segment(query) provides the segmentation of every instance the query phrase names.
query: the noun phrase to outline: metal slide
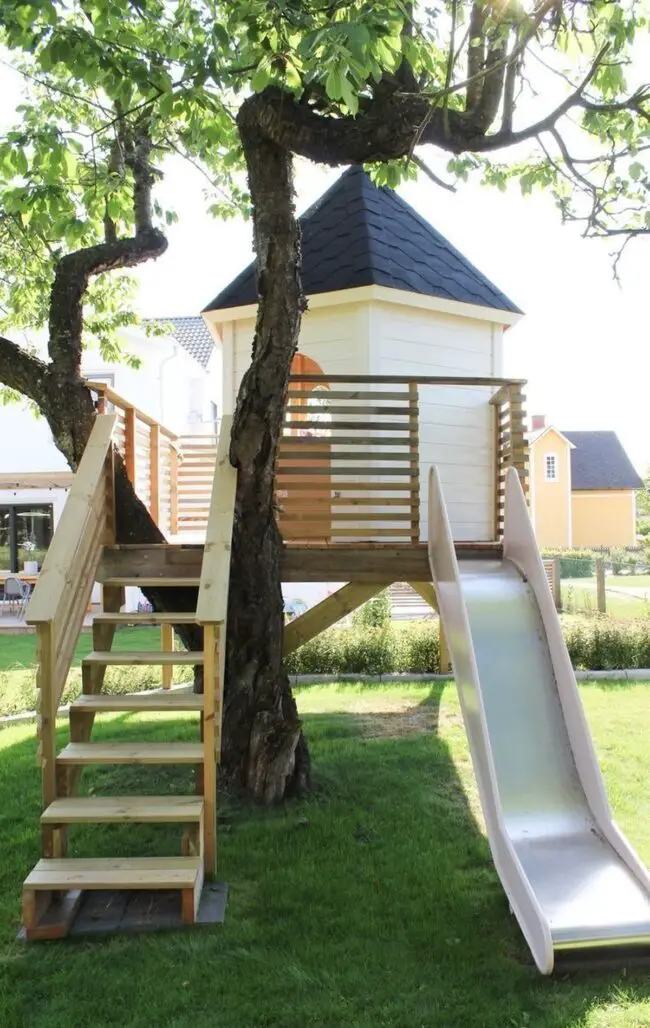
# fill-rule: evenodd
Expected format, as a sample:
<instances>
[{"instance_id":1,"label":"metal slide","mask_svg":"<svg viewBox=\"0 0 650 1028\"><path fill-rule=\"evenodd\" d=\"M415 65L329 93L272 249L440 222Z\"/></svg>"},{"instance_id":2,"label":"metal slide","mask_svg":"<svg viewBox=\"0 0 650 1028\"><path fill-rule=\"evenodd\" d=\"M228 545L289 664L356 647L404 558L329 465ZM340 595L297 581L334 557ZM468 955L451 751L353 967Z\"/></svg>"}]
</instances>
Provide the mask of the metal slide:
<instances>
[{"instance_id":1,"label":"metal slide","mask_svg":"<svg viewBox=\"0 0 650 1028\"><path fill-rule=\"evenodd\" d=\"M432 468L429 486L429 560L453 665L492 854L498 874L540 972L551 973L557 951L584 949L584 955L650 946L650 875L614 823L565 644L516 470L508 469L503 552L465 559L456 555L437 470Z\"/></svg>"}]
</instances>

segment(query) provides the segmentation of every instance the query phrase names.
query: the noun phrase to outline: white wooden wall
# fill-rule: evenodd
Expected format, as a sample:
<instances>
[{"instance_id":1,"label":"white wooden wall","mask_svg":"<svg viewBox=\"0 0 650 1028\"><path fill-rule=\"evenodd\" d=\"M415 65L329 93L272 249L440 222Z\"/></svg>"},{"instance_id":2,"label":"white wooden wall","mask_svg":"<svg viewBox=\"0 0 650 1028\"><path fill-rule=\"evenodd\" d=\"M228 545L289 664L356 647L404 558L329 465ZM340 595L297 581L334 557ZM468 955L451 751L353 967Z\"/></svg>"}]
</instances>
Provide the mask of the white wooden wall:
<instances>
[{"instance_id":1,"label":"white wooden wall","mask_svg":"<svg viewBox=\"0 0 650 1028\"><path fill-rule=\"evenodd\" d=\"M319 363L326 374L498 377L502 376L502 327L491 322L379 301L369 301L310 310L303 318L299 350ZM423 540L426 536L428 471L433 463L439 467L454 536L459 541L491 540L493 536L494 488L494 467L491 396L494 389L474 387L420 387L421 518ZM254 322L253 317L221 325L224 352L224 413L232 412L241 379L250 361Z\"/></svg>"},{"instance_id":2,"label":"white wooden wall","mask_svg":"<svg viewBox=\"0 0 650 1028\"><path fill-rule=\"evenodd\" d=\"M426 538L428 472L433 463L439 468L454 538L460 541L480 541L493 539L494 474L492 411L488 401L494 390L478 387L434 387L420 386L421 524L422 538ZM370 372L383 375L498 377L502 374L502 328L489 322L385 303L374 303L371 317L372 335L370 354Z\"/></svg>"}]
</instances>

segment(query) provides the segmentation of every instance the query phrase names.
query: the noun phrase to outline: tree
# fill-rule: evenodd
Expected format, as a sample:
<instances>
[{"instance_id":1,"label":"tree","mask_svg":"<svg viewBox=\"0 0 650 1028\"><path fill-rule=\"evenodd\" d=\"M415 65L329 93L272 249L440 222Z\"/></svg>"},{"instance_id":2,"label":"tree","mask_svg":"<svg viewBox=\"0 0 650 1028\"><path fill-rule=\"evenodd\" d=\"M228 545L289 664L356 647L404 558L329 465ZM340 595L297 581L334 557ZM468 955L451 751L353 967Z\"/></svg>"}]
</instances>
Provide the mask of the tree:
<instances>
[{"instance_id":1,"label":"tree","mask_svg":"<svg viewBox=\"0 0 650 1028\"><path fill-rule=\"evenodd\" d=\"M645 4L539 0L525 7L515 0L496 5L485 0L452 0L422 8L409 3L306 3L294 0L271 6L265 0L149 2L93 0L78 10L50 0L17 8L5 31L9 45L34 51L36 62L61 65L88 89L100 87L122 117L151 126L164 117L197 160L231 168L244 153L251 198L260 297L251 364L240 385L230 457L239 470L233 550L227 685L224 712L224 761L231 774L257 797L270 802L309 784L309 758L281 657L283 615L280 582L281 542L273 514L273 464L304 301L300 284L299 233L293 204L292 163L295 154L329 165L360 163L373 166L378 179L394 185L418 168L448 188L473 173L502 189L514 177L525 193L540 187L552 192L563 218L581 222L587 235L610 235L622 242L650 233L648 151L650 144L650 85L634 81L637 34L647 27ZM448 162L442 171L423 162L424 145ZM8 383L24 392L36 368ZM233 138L231 117L235 114L242 149ZM505 149L513 155L506 164L492 156Z\"/></svg>"}]
</instances>

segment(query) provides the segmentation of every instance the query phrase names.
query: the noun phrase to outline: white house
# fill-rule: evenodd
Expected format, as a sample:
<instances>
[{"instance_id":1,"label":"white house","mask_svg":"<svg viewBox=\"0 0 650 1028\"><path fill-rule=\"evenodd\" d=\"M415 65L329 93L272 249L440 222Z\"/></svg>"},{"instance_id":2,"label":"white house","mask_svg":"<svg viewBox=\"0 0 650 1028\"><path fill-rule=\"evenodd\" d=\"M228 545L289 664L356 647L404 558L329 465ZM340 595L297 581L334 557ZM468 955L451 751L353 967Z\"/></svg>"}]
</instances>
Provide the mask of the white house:
<instances>
[{"instance_id":1,"label":"white house","mask_svg":"<svg viewBox=\"0 0 650 1028\"><path fill-rule=\"evenodd\" d=\"M123 333L123 341L128 351L140 360L138 369L104 361L98 352L90 350L84 354L83 373L88 380L105 383L126 400L178 435L214 434L222 394L221 375L221 354L200 317L163 319L170 328L169 335L150 337L134 330ZM3 441L0 451L0 572L20 570L27 559L41 561L64 504L71 475L65 460L54 444L47 422L24 407L11 405L0 408L0 437Z\"/></svg>"}]
</instances>

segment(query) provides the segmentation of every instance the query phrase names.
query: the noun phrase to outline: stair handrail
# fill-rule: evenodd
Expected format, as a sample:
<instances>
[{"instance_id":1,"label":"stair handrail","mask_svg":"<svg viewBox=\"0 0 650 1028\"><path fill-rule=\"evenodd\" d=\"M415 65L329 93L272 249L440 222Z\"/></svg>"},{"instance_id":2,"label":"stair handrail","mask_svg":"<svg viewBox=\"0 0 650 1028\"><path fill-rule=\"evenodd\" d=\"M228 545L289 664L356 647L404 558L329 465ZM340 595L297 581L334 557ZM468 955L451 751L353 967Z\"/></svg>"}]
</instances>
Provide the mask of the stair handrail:
<instances>
[{"instance_id":1,"label":"stair handrail","mask_svg":"<svg viewBox=\"0 0 650 1028\"><path fill-rule=\"evenodd\" d=\"M207 525L197 608L197 620L202 624L215 624L225 622L227 617L231 546L237 478L237 472L230 462L229 455L232 424L233 418L229 415L222 418L218 440L210 507Z\"/></svg>"},{"instance_id":2,"label":"stair handrail","mask_svg":"<svg viewBox=\"0 0 650 1028\"><path fill-rule=\"evenodd\" d=\"M44 808L56 798L56 748L55 727L57 711L70 668L76 645L89 604L104 543L114 541L115 516L114 499L113 435L115 414L97 416L47 553L26 613L26 621L37 629L37 724Z\"/></svg>"}]
</instances>

